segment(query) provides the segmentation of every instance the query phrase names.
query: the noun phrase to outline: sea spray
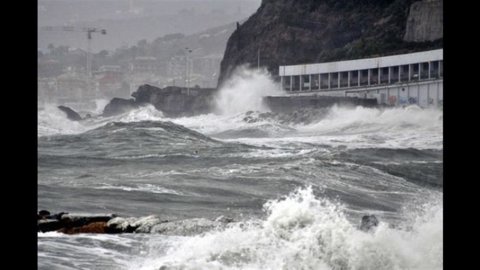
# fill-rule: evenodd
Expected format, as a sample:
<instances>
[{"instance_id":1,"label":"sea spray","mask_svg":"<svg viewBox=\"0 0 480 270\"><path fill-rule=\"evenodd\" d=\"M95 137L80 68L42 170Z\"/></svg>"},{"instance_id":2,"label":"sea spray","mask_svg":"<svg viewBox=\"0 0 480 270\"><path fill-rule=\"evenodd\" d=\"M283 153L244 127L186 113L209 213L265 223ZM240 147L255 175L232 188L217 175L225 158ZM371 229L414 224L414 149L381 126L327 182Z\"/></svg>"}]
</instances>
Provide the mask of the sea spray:
<instances>
[{"instance_id":1,"label":"sea spray","mask_svg":"<svg viewBox=\"0 0 480 270\"><path fill-rule=\"evenodd\" d=\"M127 122L154 121L162 121L164 117L162 112L155 109L154 105L147 105L125 113L110 117L95 116L91 118L80 121L72 121L67 118L66 114L58 109L56 105L48 104L43 109L38 111L38 135L41 136L60 135L79 134L99 127L112 122Z\"/></svg>"},{"instance_id":2,"label":"sea spray","mask_svg":"<svg viewBox=\"0 0 480 270\"><path fill-rule=\"evenodd\" d=\"M255 70L246 68L245 65L236 69L232 76L219 91L216 97L216 112L222 114L226 114L230 115L245 112L250 110L259 111L265 111L269 109L262 102L264 96L273 95L283 95L279 85L271 79L271 76L266 69Z\"/></svg>"},{"instance_id":3,"label":"sea spray","mask_svg":"<svg viewBox=\"0 0 480 270\"><path fill-rule=\"evenodd\" d=\"M343 134L350 132L372 132L386 130L395 130L400 131L410 128L414 128L426 130L431 130L442 131L442 118L443 112L437 109L430 109L412 108L408 107L404 108L389 108L385 109L377 108L367 108L359 106L353 108L337 106L335 104L328 112L325 117L314 123L305 126L300 130L307 131L315 131L319 133L337 132L341 130Z\"/></svg>"},{"instance_id":4,"label":"sea spray","mask_svg":"<svg viewBox=\"0 0 480 270\"><path fill-rule=\"evenodd\" d=\"M72 121L68 119L66 113L57 108L57 106L53 104L45 104L42 110L38 111L38 135L43 136L63 134L75 134L83 132L87 130L84 125L76 121Z\"/></svg>"},{"instance_id":5,"label":"sea spray","mask_svg":"<svg viewBox=\"0 0 480 270\"><path fill-rule=\"evenodd\" d=\"M109 104L110 100L106 99L96 99L95 102L95 109L93 113L96 115L98 115L102 114L104 109L107 104Z\"/></svg>"},{"instance_id":6,"label":"sea spray","mask_svg":"<svg viewBox=\"0 0 480 270\"><path fill-rule=\"evenodd\" d=\"M121 122L128 122L149 121L161 121L165 118L162 112L158 110L152 105L147 105L141 107L137 109L132 110L126 113L120 115L116 117L113 118Z\"/></svg>"},{"instance_id":7,"label":"sea spray","mask_svg":"<svg viewBox=\"0 0 480 270\"><path fill-rule=\"evenodd\" d=\"M442 226L443 220L442 207L438 207L438 202L424 211L408 229L396 229L383 222L372 232L364 232L358 229L358 224L352 224L345 216L342 205L323 198L316 198L310 186L296 191L283 199L269 201L264 206L267 216L265 220L252 220L235 224L224 230L216 230L192 237L169 237L169 248L158 251L151 249L147 260L142 262L133 262L132 269L280 269L345 269L441 269L443 252ZM152 239L149 245L158 247L158 238Z\"/></svg>"}]
</instances>

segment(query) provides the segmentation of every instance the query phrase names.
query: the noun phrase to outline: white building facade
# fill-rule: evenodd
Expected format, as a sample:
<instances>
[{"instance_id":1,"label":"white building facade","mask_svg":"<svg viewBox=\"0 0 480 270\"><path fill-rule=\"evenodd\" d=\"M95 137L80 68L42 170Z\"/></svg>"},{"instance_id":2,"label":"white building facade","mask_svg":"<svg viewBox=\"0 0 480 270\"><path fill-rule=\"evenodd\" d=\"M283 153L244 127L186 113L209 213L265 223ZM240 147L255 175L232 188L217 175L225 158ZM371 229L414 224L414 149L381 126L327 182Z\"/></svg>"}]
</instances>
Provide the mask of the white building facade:
<instances>
[{"instance_id":1,"label":"white building facade","mask_svg":"<svg viewBox=\"0 0 480 270\"><path fill-rule=\"evenodd\" d=\"M279 66L279 74L283 90L292 95L320 95L343 96L354 96L362 98L376 98L379 104L395 106L401 106L411 104L416 104L422 107L437 106L443 106L443 49L405 54L363 59L312 64Z\"/></svg>"}]
</instances>

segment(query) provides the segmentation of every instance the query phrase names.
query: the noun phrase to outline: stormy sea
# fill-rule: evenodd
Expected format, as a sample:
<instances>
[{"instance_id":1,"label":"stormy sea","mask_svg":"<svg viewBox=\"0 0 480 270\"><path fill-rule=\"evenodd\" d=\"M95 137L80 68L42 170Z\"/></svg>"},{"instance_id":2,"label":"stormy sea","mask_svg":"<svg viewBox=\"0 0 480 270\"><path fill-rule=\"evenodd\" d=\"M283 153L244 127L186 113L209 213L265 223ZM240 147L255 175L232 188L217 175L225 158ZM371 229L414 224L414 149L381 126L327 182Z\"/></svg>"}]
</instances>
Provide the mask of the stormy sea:
<instances>
[{"instance_id":1,"label":"stormy sea","mask_svg":"<svg viewBox=\"0 0 480 270\"><path fill-rule=\"evenodd\" d=\"M111 213L138 221L142 229L139 233L112 234L84 234L68 235L57 232L38 233L38 269L330 269L443 269L443 110L436 108L421 108L414 106L392 108L336 107L280 113L270 112L261 102L261 95L274 94L276 87L264 74L251 74L232 82L216 96L217 110L209 114L170 119L150 105L112 117L99 117L105 101L98 101L99 106L92 118L77 122L70 121L53 103L42 106L38 112L38 209L83 214L100 214ZM374 230L365 231L358 228L363 215L375 215L380 222Z\"/></svg>"}]
</instances>

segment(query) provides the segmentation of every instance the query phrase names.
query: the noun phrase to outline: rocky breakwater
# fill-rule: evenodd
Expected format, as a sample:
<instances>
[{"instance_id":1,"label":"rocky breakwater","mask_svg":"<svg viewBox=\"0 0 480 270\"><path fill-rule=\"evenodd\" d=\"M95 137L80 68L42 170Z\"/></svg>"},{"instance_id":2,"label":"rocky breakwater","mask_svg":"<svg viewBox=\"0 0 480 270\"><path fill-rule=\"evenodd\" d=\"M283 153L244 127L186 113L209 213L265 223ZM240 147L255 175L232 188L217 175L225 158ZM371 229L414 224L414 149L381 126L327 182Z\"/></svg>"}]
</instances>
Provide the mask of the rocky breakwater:
<instances>
[{"instance_id":1,"label":"rocky breakwater","mask_svg":"<svg viewBox=\"0 0 480 270\"><path fill-rule=\"evenodd\" d=\"M111 233L116 232L108 227L108 221L117 216L113 215L73 215L63 212L55 214L50 214L50 211L43 210L39 212L37 219L37 228L38 232L43 232L56 231L68 234L85 233Z\"/></svg>"},{"instance_id":2,"label":"rocky breakwater","mask_svg":"<svg viewBox=\"0 0 480 270\"><path fill-rule=\"evenodd\" d=\"M309 96L268 96L263 99L266 105L270 108L272 112L279 113L288 113L305 109L314 109L327 108L335 105L346 106L354 106L373 107L377 106L377 99L366 99L354 97L319 96L315 95Z\"/></svg>"},{"instance_id":3,"label":"rocky breakwater","mask_svg":"<svg viewBox=\"0 0 480 270\"><path fill-rule=\"evenodd\" d=\"M120 217L114 214L100 215L93 215L71 214L63 212L56 214L50 214L50 211L42 210L38 213L37 222L37 232L50 232L54 231L66 234L93 233L102 234L135 233L158 233L170 235L192 235L200 233L216 228L225 226L233 221L233 219L222 216L214 220L202 218L197 218L182 220L164 220L154 215L143 217Z\"/></svg>"},{"instance_id":4,"label":"rocky breakwater","mask_svg":"<svg viewBox=\"0 0 480 270\"><path fill-rule=\"evenodd\" d=\"M202 218L195 218L171 221L162 219L155 215L136 218L137 217L120 217L114 214L102 215L89 215L71 214L63 212L51 215L49 211L42 210L38 213L37 226L37 231L42 233L55 231L66 234L93 233L100 234L137 233L155 233L167 235L172 235L191 236L217 229L225 228L230 224L235 222L232 218L221 216L213 220ZM375 215L366 215L362 217L359 229L366 232L372 231L378 226L379 222Z\"/></svg>"},{"instance_id":5,"label":"rocky breakwater","mask_svg":"<svg viewBox=\"0 0 480 270\"><path fill-rule=\"evenodd\" d=\"M131 94L134 99L126 99L114 98L105 107L102 115L106 117L122 113L143 105L151 104L158 110L162 111L166 117L170 117L191 116L210 112L213 107L213 95L217 89L213 88L193 88L189 89L180 87L168 86L170 87L160 88L146 84L139 87L137 91Z\"/></svg>"}]
</instances>

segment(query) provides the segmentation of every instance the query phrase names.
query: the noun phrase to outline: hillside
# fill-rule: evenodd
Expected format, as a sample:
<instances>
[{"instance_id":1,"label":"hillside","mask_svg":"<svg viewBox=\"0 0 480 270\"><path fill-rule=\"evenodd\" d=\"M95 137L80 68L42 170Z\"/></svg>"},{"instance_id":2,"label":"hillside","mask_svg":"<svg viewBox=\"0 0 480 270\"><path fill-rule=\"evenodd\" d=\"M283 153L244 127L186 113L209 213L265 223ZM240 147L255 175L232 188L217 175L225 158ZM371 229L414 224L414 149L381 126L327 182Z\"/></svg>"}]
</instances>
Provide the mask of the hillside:
<instances>
[{"instance_id":1,"label":"hillside","mask_svg":"<svg viewBox=\"0 0 480 270\"><path fill-rule=\"evenodd\" d=\"M435 49L443 47L443 0L300 0L263 0L261 5L255 14L237 28L229 38L221 66L219 85L229 77L235 68L243 64L257 65L257 58L260 54L260 65L267 68L273 75L278 74L278 65L286 65L343 60Z\"/></svg>"}]
</instances>

